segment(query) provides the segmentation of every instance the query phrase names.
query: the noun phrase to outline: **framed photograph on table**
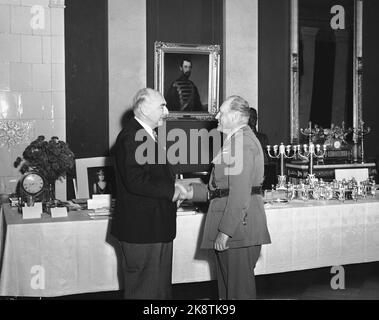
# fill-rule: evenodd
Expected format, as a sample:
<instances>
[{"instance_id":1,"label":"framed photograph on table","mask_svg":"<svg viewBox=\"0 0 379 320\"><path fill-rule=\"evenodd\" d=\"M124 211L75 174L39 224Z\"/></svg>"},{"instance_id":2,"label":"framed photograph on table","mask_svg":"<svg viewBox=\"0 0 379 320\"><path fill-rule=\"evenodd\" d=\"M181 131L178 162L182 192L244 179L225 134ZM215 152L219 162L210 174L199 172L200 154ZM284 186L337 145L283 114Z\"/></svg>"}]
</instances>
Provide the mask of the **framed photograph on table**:
<instances>
[{"instance_id":1,"label":"framed photograph on table","mask_svg":"<svg viewBox=\"0 0 379 320\"><path fill-rule=\"evenodd\" d=\"M213 120L219 109L219 79L220 57L220 45L184 44L161 42L155 42L154 69L154 83L155 89L161 93L165 98L167 103L167 107L170 113L167 119L193 118L203 120Z\"/></svg>"},{"instance_id":2,"label":"framed photograph on table","mask_svg":"<svg viewBox=\"0 0 379 320\"><path fill-rule=\"evenodd\" d=\"M89 158L76 159L77 193L76 198L91 198L95 194L111 194L113 199L115 198L116 192L116 187L115 174L112 157L95 157Z\"/></svg>"}]
</instances>

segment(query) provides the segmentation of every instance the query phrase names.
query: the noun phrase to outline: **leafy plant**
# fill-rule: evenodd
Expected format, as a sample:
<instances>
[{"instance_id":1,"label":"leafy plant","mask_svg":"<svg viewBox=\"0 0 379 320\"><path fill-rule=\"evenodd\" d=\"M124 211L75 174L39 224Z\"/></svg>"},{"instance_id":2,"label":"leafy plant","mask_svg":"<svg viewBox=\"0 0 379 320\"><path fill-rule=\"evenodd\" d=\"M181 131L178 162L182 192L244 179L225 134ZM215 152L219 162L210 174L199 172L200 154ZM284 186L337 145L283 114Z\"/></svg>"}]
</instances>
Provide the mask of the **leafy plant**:
<instances>
[{"instance_id":1,"label":"leafy plant","mask_svg":"<svg viewBox=\"0 0 379 320\"><path fill-rule=\"evenodd\" d=\"M73 169L74 165L74 153L69 149L68 145L57 137L53 136L50 141L46 141L44 136L41 135L26 148L23 153L23 158L18 157L14 163L14 167L16 168L20 166L20 172L23 174L29 171L37 171L43 175L51 183L66 176L66 173Z\"/></svg>"}]
</instances>

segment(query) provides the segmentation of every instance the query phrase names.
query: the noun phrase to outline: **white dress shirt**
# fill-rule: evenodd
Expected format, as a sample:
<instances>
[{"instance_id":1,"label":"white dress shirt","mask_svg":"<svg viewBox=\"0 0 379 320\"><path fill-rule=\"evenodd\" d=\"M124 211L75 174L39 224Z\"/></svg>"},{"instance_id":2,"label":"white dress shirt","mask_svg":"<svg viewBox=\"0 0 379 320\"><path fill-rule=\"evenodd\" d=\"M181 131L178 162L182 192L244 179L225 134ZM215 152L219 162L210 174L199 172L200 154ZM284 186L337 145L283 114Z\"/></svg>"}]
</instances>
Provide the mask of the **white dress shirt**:
<instances>
[{"instance_id":1,"label":"white dress shirt","mask_svg":"<svg viewBox=\"0 0 379 320\"><path fill-rule=\"evenodd\" d=\"M139 118L135 117L134 117L141 125L147 132L152 138L154 141L158 141L156 139L156 135L152 128L141 120Z\"/></svg>"}]
</instances>

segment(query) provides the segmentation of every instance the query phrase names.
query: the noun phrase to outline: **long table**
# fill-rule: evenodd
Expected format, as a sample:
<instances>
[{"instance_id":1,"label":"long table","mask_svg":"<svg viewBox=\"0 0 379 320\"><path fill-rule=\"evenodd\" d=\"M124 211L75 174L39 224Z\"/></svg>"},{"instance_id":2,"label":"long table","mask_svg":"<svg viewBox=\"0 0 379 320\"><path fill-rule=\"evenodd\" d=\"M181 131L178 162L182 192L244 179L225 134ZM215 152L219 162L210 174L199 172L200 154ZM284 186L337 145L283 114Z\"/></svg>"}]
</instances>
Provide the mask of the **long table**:
<instances>
[{"instance_id":1,"label":"long table","mask_svg":"<svg viewBox=\"0 0 379 320\"><path fill-rule=\"evenodd\" d=\"M287 204L267 206L265 211L272 244L262 246L261 254L255 269L255 275L276 273L366 262L379 261L379 196L368 198L355 202L351 201L340 202L336 200L326 201L303 201L297 200ZM212 252L198 248L205 218L205 214L189 214L178 217L178 235L174 245L173 282L187 282L206 281L215 278L215 273Z\"/></svg>"},{"instance_id":2,"label":"long table","mask_svg":"<svg viewBox=\"0 0 379 320\"><path fill-rule=\"evenodd\" d=\"M120 290L122 287L119 275L118 250L117 241L108 234L109 218L91 218L86 211L70 212L67 218L53 219L46 214L41 219L23 220L21 214L8 205L3 205L0 220L0 296L27 296L42 297L57 296L90 292ZM257 275L283 272L338 265L375 261L379 261L379 197L360 200L356 203L349 201L342 203L335 201L294 201L289 204L268 206L266 212L272 243L263 247L255 271ZM172 283L179 283L206 281L215 279L215 271L212 251L199 249L205 217L205 213L190 211L178 212L177 225L177 236L174 242L173 267Z\"/></svg>"},{"instance_id":3,"label":"long table","mask_svg":"<svg viewBox=\"0 0 379 320\"><path fill-rule=\"evenodd\" d=\"M84 212L69 212L67 217L54 219L45 213L41 219L22 220L22 215L8 205L2 205L3 217L0 221L0 251L0 295L7 296L29 296L46 297L66 295L87 292L119 290L118 271L118 262L115 241L108 233L108 218L101 218L93 219Z\"/></svg>"}]
</instances>

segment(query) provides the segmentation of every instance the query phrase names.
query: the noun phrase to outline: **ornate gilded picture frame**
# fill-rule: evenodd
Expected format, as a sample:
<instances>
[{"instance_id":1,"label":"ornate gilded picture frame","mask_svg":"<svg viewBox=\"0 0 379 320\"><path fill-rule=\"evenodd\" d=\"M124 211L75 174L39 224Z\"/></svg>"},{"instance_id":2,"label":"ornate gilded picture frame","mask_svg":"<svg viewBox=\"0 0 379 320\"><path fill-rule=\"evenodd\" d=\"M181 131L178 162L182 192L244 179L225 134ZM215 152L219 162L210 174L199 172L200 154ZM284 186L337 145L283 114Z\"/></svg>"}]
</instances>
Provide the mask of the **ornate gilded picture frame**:
<instances>
[{"instance_id":1,"label":"ornate gilded picture frame","mask_svg":"<svg viewBox=\"0 0 379 320\"><path fill-rule=\"evenodd\" d=\"M162 42L155 42L154 63L154 87L158 91L165 97L169 114L168 119L188 119L213 120L219 109L219 91L220 45L183 44Z\"/></svg>"}]
</instances>

